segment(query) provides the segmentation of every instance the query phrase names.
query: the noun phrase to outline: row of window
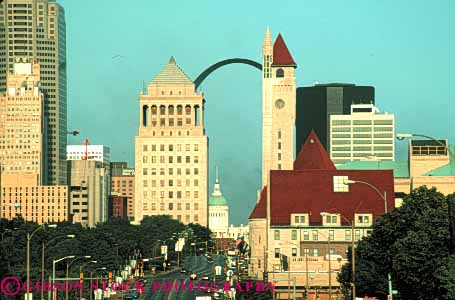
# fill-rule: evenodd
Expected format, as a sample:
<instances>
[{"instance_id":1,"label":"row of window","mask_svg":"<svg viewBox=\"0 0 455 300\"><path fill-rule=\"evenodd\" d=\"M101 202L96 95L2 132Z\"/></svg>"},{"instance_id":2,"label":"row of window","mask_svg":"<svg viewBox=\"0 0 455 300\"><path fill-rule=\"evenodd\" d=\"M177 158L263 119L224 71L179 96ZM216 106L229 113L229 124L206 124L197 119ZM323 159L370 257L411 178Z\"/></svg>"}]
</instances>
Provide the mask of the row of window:
<instances>
[{"instance_id":1,"label":"row of window","mask_svg":"<svg viewBox=\"0 0 455 300\"><path fill-rule=\"evenodd\" d=\"M312 237L311 241L318 241L320 234L324 239L328 239L327 238L332 241L334 240L335 230L328 230L328 238L327 236L323 236L323 234L317 230L311 230ZM351 241L352 237L352 233L351 229L346 229L345 232L345 241ZM310 230L304 230L303 233L303 240L305 241L309 241L310 239ZM298 231L296 230L291 230L291 240L299 240L298 237ZM274 230L274 240L279 241L280 239L280 230ZM359 240L361 237L361 230L355 230L355 240ZM371 234L371 230L367 230L367 234Z\"/></svg>"},{"instance_id":2,"label":"row of window","mask_svg":"<svg viewBox=\"0 0 455 300\"><path fill-rule=\"evenodd\" d=\"M143 156L142 162L146 164L147 163L157 163L157 157L155 156L151 156L149 161L149 157L147 156ZM169 156L167 161L169 162L167 163L172 163L176 162L177 163L183 163L182 156L176 156L176 161L174 161L174 157L173 156ZM160 156L160 163L166 163L166 157L164 156ZM185 163L191 163L191 158L190 156L186 156L185 159ZM198 156L194 156L193 159L193 163L199 163L199 158Z\"/></svg>"},{"instance_id":3,"label":"row of window","mask_svg":"<svg viewBox=\"0 0 455 300\"><path fill-rule=\"evenodd\" d=\"M174 198L174 195L175 195L177 199L181 199L182 197L182 191L176 191L175 194L174 193L174 191L168 191L168 198L170 199ZM150 193L152 199L156 199L157 194L156 191L151 191L151 195ZM198 191L194 191L193 194L193 198L199 198L199 193ZM162 200L165 196L165 191L160 191L160 197ZM190 198L190 191L185 191L185 198ZM143 195L145 199L149 195L148 191L143 191Z\"/></svg>"},{"instance_id":4,"label":"row of window","mask_svg":"<svg viewBox=\"0 0 455 300\"><path fill-rule=\"evenodd\" d=\"M352 124L355 125L369 125L373 124L376 125L393 125L393 120L352 120ZM332 125L351 125L351 120L332 120Z\"/></svg>"},{"instance_id":5,"label":"row of window","mask_svg":"<svg viewBox=\"0 0 455 300\"><path fill-rule=\"evenodd\" d=\"M186 168L185 171L185 175L199 175L199 170L198 168L194 168L193 170L193 174L191 174L191 170L190 168ZM157 175L157 169L155 168L151 168L150 171L150 175ZM149 169L147 168L143 168L143 170L142 174L145 175L149 175ZM165 172L165 168L160 168L159 176L160 175L166 175ZM177 168L177 175L182 175L181 168ZM167 171L169 171L168 175L173 175L174 173L172 168L171 168Z\"/></svg>"},{"instance_id":6,"label":"row of window","mask_svg":"<svg viewBox=\"0 0 455 300\"><path fill-rule=\"evenodd\" d=\"M182 180L174 180L170 179L168 180L167 181L168 185L166 185L166 180L160 180L159 182L159 186L162 187L167 187L165 186L173 187L175 181L176 185L175 186L181 187L182 185ZM143 180L143 187L146 188L149 186L149 181L147 180ZM151 183L151 187L156 187L157 185L157 180L151 180L150 183ZM194 179L193 182L193 186L195 186L195 187L199 186L199 181L198 179ZM190 186L190 180L188 179L186 181L186 185L184 186Z\"/></svg>"},{"instance_id":7,"label":"row of window","mask_svg":"<svg viewBox=\"0 0 455 300\"><path fill-rule=\"evenodd\" d=\"M157 151L158 145L154 144L150 145L151 152L153 152ZM175 147L176 151L180 152L182 149L183 145L181 144L176 144ZM166 151L166 145L162 144L160 144L159 147L159 151ZM185 150L183 151L191 151L191 144L185 144ZM167 148L168 151L174 151L174 146L173 144L169 144ZM143 145L143 152L147 152L149 148L149 145ZM198 143L193 145L193 150L196 151L198 151L199 147Z\"/></svg>"}]
</instances>

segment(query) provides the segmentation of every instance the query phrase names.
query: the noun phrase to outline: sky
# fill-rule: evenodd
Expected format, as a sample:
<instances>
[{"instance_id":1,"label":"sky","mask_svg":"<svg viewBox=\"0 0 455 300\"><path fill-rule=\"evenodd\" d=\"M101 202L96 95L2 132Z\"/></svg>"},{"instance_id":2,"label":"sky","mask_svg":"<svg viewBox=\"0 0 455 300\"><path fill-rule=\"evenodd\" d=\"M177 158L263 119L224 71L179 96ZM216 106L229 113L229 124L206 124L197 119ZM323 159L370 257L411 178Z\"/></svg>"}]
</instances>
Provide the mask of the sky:
<instances>
[{"instance_id":1,"label":"sky","mask_svg":"<svg viewBox=\"0 0 455 300\"><path fill-rule=\"evenodd\" d=\"M396 114L396 131L418 133L455 141L454 120L455 110L454 63L455 45L455 1L447 0L426 1L422 0L346 0L342 1L314 0L246 1L180 0L134 0L130 1L104 0L58 0L65 9L67 26L68 83L68 129L80 129L80 136L69 138L69 144L81 144L86 137L93 144L103 144L111 148L111 161L127 161L134 167L134 140L139 124L139 93L143 84L151 81L173 55L179 65L193 80L207 67L226 58L247 58L261 62L261 48L266 26L270 26L273 40L281 32L298 66L296 70L297 86L310 86L319 83L340 82L374 86L379 110ZM247 224L248 217L256 202L261 173L261 78L258 70L246 65L229 65L215 71L199 86L206 99L206 127L209 138L210 194L213 188L215 165L219 166L222 192L230 203L230 224ZM406 158L407 142L397 142L397 158Z\"/></svg>"}]
</instances>

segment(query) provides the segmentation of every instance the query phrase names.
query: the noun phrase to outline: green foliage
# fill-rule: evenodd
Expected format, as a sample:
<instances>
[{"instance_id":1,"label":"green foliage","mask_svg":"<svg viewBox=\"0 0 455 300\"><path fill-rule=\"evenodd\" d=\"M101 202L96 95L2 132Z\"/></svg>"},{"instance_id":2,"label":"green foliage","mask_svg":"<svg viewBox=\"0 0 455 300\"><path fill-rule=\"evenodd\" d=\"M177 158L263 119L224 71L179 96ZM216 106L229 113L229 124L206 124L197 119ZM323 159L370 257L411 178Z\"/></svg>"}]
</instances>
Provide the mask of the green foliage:
<instances>
[{"instance_id":1,"label":"green foliage","mask_svg":"<svg viewBox=\"0 0 455 300\"><path fill-rule=\"evenodd\" d=\"M174 252L175 241L185 233L187 239L186 248L193 241L210 240L210 232L207 228L192 224L186 226L168 216L155 216L144 218L140 225L132 225L127 221L118 218L114 218L105 223L98 225L94 228L84 228L79 225L66 222L57 223L57 228L49 228L37 230L31 241L31 280L41 280L41 255L42 243L47 243L45 261L45 276L47 280L52 271L52 260L71 255L78 257L91 256L90 259L79 259L72 264L70 270L70 275L78 277L79 271L79 266L90 260L97 260L98 264L87 264L84 270L89 271L94 268L106 267L107 271L116 271L124 267L128 259L135 258L150 258L160 256L160 245L168 244L168 256L171 260L176 256ZM1 278L10 275L25 281L26 277L25 261L26 257L26 235L37 228L37 224L29 222L25 223L23 219L9 220L0 219L0 231L3 239L0 243L0 270ZM66 270L66 262L56 263L56 273L57 277L63 276ZM77 235L73 239L65 237L71 234Z\"/></svg>"},{"instance_id":2,"label":"green foliage","mask_svg":"<svg viewBox=\"0 0 455 300\"><path fill-rule=\"evenodd\" d=\"M453 299L448 295L453 281L453 269L446 257L449 255L450 243L448 209L448 199L434 189L422 187L415 190L405 198L402 206L379 218L374 224L372 234L358 243L356 250L356 282L357 296L372 295L378 291L387 292L387 273L391 272L392 276L393 288L398 290L400 299L406 300L417 299ZM350 291L351 277L351 262L344 266L339 278L345 292ZM445 276L440 275L443 269Z\"/></svg>"}]
</instances>

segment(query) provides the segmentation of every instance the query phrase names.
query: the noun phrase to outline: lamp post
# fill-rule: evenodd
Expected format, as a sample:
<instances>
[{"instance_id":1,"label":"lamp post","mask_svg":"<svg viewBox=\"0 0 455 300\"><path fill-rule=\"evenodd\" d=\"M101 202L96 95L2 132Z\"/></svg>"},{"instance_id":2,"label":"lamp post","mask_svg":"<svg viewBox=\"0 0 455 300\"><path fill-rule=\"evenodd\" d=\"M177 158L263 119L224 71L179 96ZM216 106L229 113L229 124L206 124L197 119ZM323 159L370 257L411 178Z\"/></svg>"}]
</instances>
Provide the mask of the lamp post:
<instances>
[{"instance_id":1,"label":"lamp post","mask_svg":"<svg viewBox=\"0 0 455 300\"><path fill-rule=\"evenodd\" d=\"M66 282L68 282L69 276L69 271L70 267L73 263L79 259L85 259L83 258L89 259L92 257L90 256L81 256L76 258L70 262L67 261L66 266ZM66 285L65 294L65 300L68 300L68 285Z\"/></svg>"},{"instance_id":2,"label":"lamp post","mask_svg":"<svg viewBox=\"0 0 455 300\"><path fill-rule=\"evenodd\" d=\"M79 270L80 271L80 275L84 273L81 272L83 272L83 268L87 265L91 263L94 263L95 264L99 262L95 260L87 262L84 264L80 265ZM80 291L80 299L82 299L82 292L83 288L81 286ZM81 285L83 284L82 282Z\"/></svg>"},{"instance_id":3,"label":"lamp post","mask_svg":"<svg viewBox=\"0 0 455 300\"><path fill-rule=\"evenodd\" d=\"M44 282L45 264L45 248L52 242L58 239L63 238L75 238L75 235L61 235L63 236L58 236L53 238L46 243L44 241L42 242L41 259L41 286ZM44 290L45 289L41 288L41 300L44 299Z\"/></svg>"},{"instance_id":4,"label":"lamp post","mask_svg":"<svg viewBox=\"0 0 455 300\"><path fill-rule=\"evenodd\" d=\"M382 194L377 187L368 182L359 180L348 180L344 182L345 185L354 184L362 184L367 186L375 191L384 202L384 213L386 214L388 211L387 194L385 190ZM355 275L355 253L354 236L355 216L355 212L351 223L345 218L346 221L351 224L352 231L351 236L352 246L351 244L352 252L352 288L353 300L356 296ZM388 277L388 281L389 297L392 297L392 286L390 273L389 271Z\"/></svg>"},{"instance_id":5,"label":"lamp post","mask_svg":"<svg viewBox=\"0 0 455 300\"><path fill-rule=\"evenodd\" d=\"M291 251L291 255L289 256L288 265L288 300L290 300L290 282L291 278L290 277L291 265L292 249ZM287 244L292 245L297 247L299 246L295 244L290 242L283 242L285 243L280 243L281 245L283 244ZM308 272L306 275L308 279Z\"/></svg>"},{"instance_id":6,"label":"lamp post","mask_svg":"<svg viewBox=\"0 0 455 300\"><path fill-rule=\"evenodd\" d=\"M396 136L398 140L411 139L414 137L420 137L428 139L433 141L437 144L445 148L445 149L449 154L454 161L455 159L455 155L453 151L445 144L433 137L427 135L419 134L400 133ZM449 230L449 238L450 238L448 250L451 255L455 254L455 250L454 233L452 215L451 206L452 208L452 203L448 196L447 200L448 208ZM449 166L450 164L450 159L449 161Z\"/></svg>"},{"instance_id":7,"label":"lamp post","mask_svg":"<svg viewBox=\"0 0 455 300\"><path fill-rule=\"evenodd\" d=\"M44 229L45 225L44 223L36 228L30 233L27 233L26 252L26 275L27 279L26 286L26 299L29 300L30 295L29 290L30 292L30 242L33 236L38 230L43 229ZM49 224L51 225L47 225L47 227L51 228L55 228L58 226L55 224Z\"/></svg>"},{"instance_id":8,"label":"lamp post","mask_svg":"<svg viewBox=\"0 0 455 300\"><path fill-rule=\"evenodd\" d=\"M76 256L72 255L71 256L67 256L56 260L53 260L53 271L52 280L52 284L51 289L52 287L52 292L53 300L56 299L55 291L54 287L55 277L55 267L56 263L57 263L64 260L73 258Z\"/></svg>"},{"instance_id":9,"label":"lamp post","mask_svg":"<svg viewBox=\"0 0 455 300\"><path fill-rule=\"evenodd\" d=\"M102 267L91 271L90 274L90 300L92 300L92 293L93 295L92 288L92 283L93 273L94 271L96 275L96 271L101 270L106 270L106 267Z\"/></svg>"},{"instance_id":10,"label":"lamp post","mask_svg":"<svg viewBox=\"0 0 455 300\"><path fill-rule=\"evenodd\" d=\"M328 271L329 279L329 299L331 300L332 298L332 291L331 272L331 245L330 236L327 236L318 231L316 232L321 235L325 238L327 239L328 255L329 264L328 265L329 273ZM323 216L324 216L324 212L321 212L320 215Z\"/></svg>"}]
</instances>

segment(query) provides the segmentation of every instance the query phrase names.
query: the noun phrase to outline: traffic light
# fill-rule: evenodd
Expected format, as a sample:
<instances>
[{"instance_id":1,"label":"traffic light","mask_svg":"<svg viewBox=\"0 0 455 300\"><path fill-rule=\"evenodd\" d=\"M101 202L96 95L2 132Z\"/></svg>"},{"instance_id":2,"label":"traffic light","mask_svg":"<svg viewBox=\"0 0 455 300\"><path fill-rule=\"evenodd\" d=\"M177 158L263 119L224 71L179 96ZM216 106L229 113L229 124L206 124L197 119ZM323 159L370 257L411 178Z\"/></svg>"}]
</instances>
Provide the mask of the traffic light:
<instances>
[{"instance_id":1,"label":"traffic light","mask_svg":"<svg viewBox=\"0 0 455 300\"><path fill-rule=\"evenodd\" d=\"M110 285L112 282L113 273L112 272L108 272L108 284Z\"/></svg>"},{"instance_id":2,"label":"traffic light","mask_svg":"<svg viewBox=\"0 0 455 300\"><path fill-rule=\"evenodd\" d=\"M80 272L80 282L81 286L83 283L84 273L82 272Z\"/></svg>"},{"instance_id":3,"label":"traffic light","mask_svg":"<svg viewBox=\"0 0 455 300\"><path fill-rule=\"evenodd\" d=\"M268 272L263 272L263 280L264 282L268 282Z\"/></svg>"}]
</instances>

